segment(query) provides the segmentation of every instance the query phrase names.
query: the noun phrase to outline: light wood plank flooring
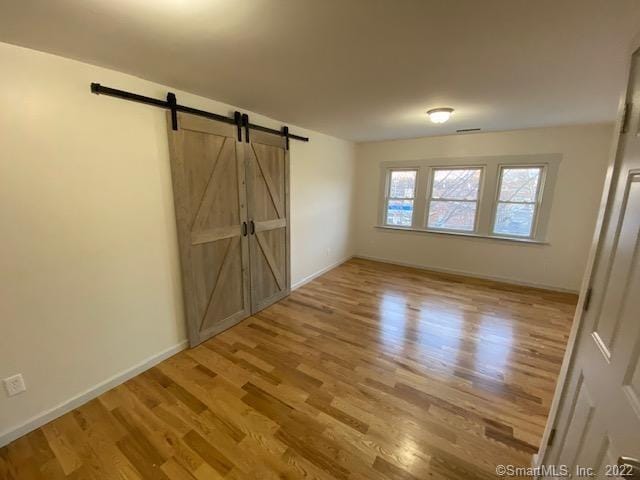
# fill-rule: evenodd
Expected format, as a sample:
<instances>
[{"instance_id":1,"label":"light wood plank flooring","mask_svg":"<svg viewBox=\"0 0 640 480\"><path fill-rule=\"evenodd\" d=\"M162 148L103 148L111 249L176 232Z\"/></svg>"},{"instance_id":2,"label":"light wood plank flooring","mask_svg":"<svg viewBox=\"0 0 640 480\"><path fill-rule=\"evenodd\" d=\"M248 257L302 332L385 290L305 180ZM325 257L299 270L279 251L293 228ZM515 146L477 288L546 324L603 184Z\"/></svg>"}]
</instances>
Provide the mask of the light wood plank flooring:
<instances>
[{"instance_id":1,"label":"light wood plank flooring","mask_svg":"<svg viewBox=\"0 0 640 480\"><path fill-rule=\"evenodd\" d=\"M447 478L452 479L494 478L495 464L528 465L541 437L565 347L576 297L354 259L295 291L291 296L192 350L185 351L64 416L0 449L0 479L100 479L346 479L359 480Z\"/></svg>"}]
</instances>

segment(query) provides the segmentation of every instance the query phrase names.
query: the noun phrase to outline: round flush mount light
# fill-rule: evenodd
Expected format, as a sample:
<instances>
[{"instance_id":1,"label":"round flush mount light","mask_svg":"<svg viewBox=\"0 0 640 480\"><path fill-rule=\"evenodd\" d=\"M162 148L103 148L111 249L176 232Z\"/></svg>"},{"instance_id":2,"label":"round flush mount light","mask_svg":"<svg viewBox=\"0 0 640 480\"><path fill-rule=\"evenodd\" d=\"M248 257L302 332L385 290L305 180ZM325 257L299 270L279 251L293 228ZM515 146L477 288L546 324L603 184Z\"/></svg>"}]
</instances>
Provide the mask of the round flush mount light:
<instances>
[{"instance_id":1,"label":"round flush mount light","mask_svg":"<svg viewBox=\"0 0 640 480\"><path fill-rule=\"evenodd\" d=\"M436 108L428 111L427 110L427 114L433 123L443 123L447 121L453 113L454 109L452 108Z\"/></svg>"}]
</instances>

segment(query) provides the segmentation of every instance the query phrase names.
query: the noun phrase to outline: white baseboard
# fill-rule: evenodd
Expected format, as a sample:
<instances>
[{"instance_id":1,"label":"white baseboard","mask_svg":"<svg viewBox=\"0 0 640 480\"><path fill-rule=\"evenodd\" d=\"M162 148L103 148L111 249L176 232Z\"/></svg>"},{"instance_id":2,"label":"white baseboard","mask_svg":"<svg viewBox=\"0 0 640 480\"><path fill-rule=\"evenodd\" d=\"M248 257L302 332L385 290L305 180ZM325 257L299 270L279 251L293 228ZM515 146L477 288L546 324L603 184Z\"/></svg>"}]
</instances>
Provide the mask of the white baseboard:
<instances>
[{"instance_id":1,"label":"white baseboard","mask_svg":"<svg viewBox=\"0 0 640 480\"><path fill-rule=\"evenodd\" d=\"M486 275L461 270L440 268L427 266L378 257L363 255L354 255L353 258L358 258L396 265L410 267L418 269L441 273L445 273L458 275L516 285L541 289L557 292L576 294L580 291L560 287L532 282L523 281L516 279L505 277Z\"/></svg>"},{"instance_id":2,"label":"white baseboard","mask_svg":"<svg viewBox=\"0 0 640 480\"><path fill-rule=\"evenodd\" d=\"M292 291L297 289L309 282L329 271L344 263L354 256L350 255L338 261L333 263L314 273L294 283L291 288Z\"/></svg>"},{"instance_id":3,"label":"white baseboard","mask_svg":"<svg viewBox=\"0 0 640 480\"><path fill-rule=\"evenodd\" d=\"M184 340L177 344L172 346L157 354L153 355L132 367L113 376L60 404L33 417L17 427L13 427L0 433L0 447L5 445L36 429L95 398L105 392L119 385L181 351L187 348L188 341Z\"/></svg>"},{"instance_id":4,"label":"white baseboard","mask_svg":"<svg viewBox=\"0 0 640 480\"><path fill-rule=\"evenodd\" d=\"M189 341L185 340L163 351L148 358L134 366L111 377L91 388L69 399L62 403L35 416L18 426L10 428L0 433L0 447L5 445L59 417L97 397L103 393L119 385L181 351L187 347ZM352 256L348 256L306 277L292 285L292 290L296 289L349 260Z\"/></svg>"},{"instance_id":5,"label":"white baseboard","mask_svg":"<svg viewBox=\"0 0 640 480\"><path fill-rule=\"evenodd\" d=\"M184 340L144 360L136 365L113 376L60 404L37 415L16 427L0 432L0 447L5 445L99 396L103 393L119 385L181 351L187 348L188 342ZM516 280L510 278L482 275L470 272L450 269L434 268L385 258L362 255L350 255L300 280L292 285L292 290L297 289L352 258L358 258L437 272L461 275L513 284L569 293L579 293L574 290Z\"/></svg>"}]
</instances>

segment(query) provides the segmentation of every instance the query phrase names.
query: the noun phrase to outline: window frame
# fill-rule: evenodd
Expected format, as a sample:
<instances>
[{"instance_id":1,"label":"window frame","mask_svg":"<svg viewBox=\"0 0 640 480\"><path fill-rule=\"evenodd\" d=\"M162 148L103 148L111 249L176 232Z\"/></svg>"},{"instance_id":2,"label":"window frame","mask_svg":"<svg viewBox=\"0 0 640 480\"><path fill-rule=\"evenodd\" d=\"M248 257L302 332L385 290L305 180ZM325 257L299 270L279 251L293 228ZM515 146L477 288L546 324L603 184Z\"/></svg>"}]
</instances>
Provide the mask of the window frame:
<instances>
[{"instance_id":1,"label":"window frame","mask_svg":"<svg viewBox=\"0 0 640 480\"><path fill-rule=\"evenodd\" d=\"M385 187L385 191L382 223L384 226L396 228L405 228L409 229L413 227L415 222L415 218L417 197L417 192L420 169L417 167L392 167L387 169ZM390 197L391 180L393 172L398 172L406 171L415 172L415 177L413 191L413 197L410 198L406 197ZM388 206L390 200L413 200L413 205L411 217L411 225L406 226L393 224L388 223Z\"/></svg>"},{"instance_id":2,"label":"window frame","mask_svg":"<svg viewBox=\"0 0 640 480\"><path fill-rule=\"evenodd\" d=\"M429 167L425 216L423 226L426 231L441 233L477 234L478 230L481 204L483 193L484 176L485 170L484 165L453 165L449 166L445 165L439 165ZM473 229L469 230L445 228L429 227L429 215L431 203L434 200L433 195L433 191L435 180L435 175L437 170L480 170L480 174L477 197L475 201L476 207ZM456 202L472 202L472 200L438 199L434 201Z\"/></svg>"},{"instance_id":3,"label":"window frame","mask_svg":"<svg viewBox=\"0 0 640 480\"><path fill-rule=\"evenodd\" d=\"M409 160L383 160L378 163L377 218L374 227L387 230L388 232L399 231L405 234L442 235L527 244L549 245L547 239L551 225L556 183L558 181L563 154L558 153L526 154L420 158ZM427 228L428 208L430 203L432 175L431 170L437 168L454 169L457 168L482 168L482 178L479 192L475 231ZM493 234L494 224L502 167L519 167L543 167L543 177L539 185L538 200L532 232L529 237ZM386 214L388 207L389 171L404 170L417 171L417 179L414 188L414 196L412 222L411 226L401 226L386 223Z\"/></svg>"},{"instance_id":4,"label":"window frame","mask_svg":"<svg viewBox=\"0 0 640 480\"><path fill-rule=\"evenodd\" d=\"M499 164L498 169L497 186L494 200L492 206L492 214L489 235L496 238L501 238L531 240L537 238L538 226L541 208L544 194L547 171L547 165L536 163L531 163L527 164ZM535 196L535 202L522 202L500 201L500 194L502 186L503 172L508 169L530 169L535 168L540 169L540 174ZM531 230L529 236L500 233L495 231L499 203L509 204L533 205L534 209L531 226Z\"/></svg>"}]
</instances>

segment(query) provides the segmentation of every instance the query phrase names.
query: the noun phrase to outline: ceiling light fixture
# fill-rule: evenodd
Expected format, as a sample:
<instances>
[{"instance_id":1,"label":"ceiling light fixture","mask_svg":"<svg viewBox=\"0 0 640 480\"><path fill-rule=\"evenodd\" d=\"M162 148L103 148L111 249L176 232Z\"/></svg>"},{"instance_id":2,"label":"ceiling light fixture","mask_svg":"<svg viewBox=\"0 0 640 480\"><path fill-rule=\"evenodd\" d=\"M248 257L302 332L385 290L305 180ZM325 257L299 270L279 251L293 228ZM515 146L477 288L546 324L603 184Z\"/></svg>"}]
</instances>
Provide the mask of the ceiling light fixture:
<instances>
[{"instance_id":1,"label":"ceiling light fixture","mask_svg":"<svg viewBox=\"0 0 640 480\"><path fill-rule=\"evenodd\" d=\"M455 110L452 108L436 108L428 111L427 110L427 114L433 123L443 123L447 121Z\"/></svg>"}]
</instances>

